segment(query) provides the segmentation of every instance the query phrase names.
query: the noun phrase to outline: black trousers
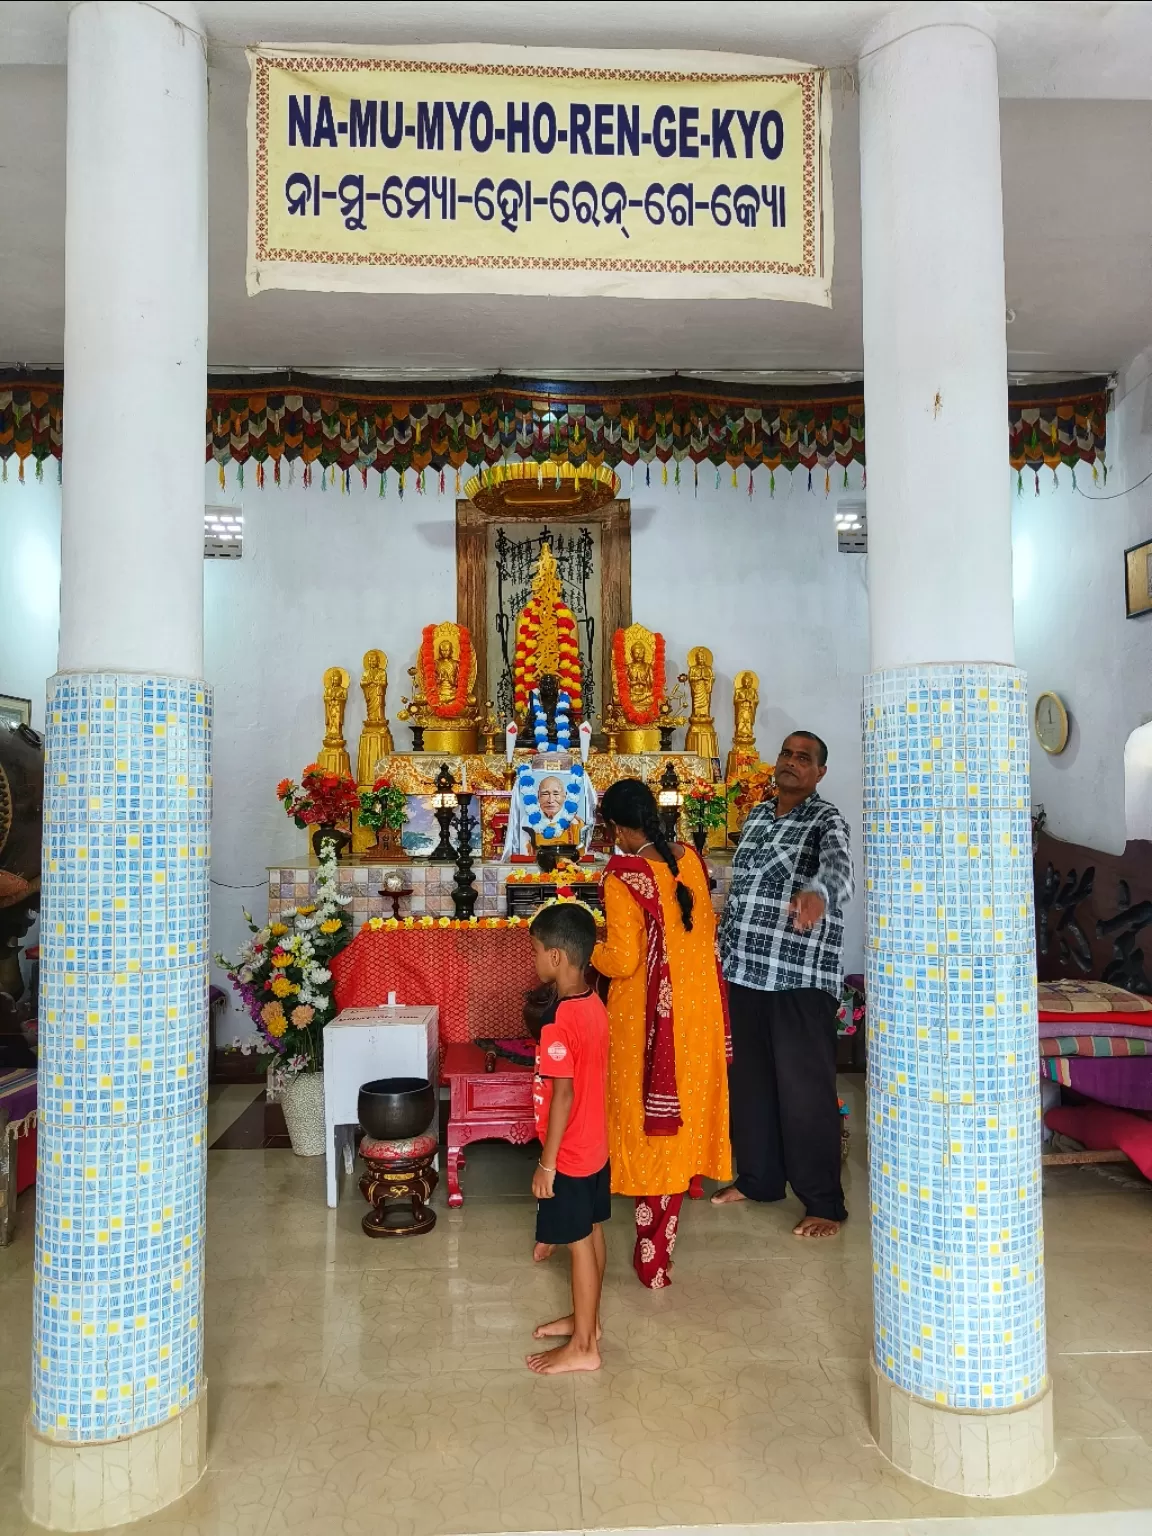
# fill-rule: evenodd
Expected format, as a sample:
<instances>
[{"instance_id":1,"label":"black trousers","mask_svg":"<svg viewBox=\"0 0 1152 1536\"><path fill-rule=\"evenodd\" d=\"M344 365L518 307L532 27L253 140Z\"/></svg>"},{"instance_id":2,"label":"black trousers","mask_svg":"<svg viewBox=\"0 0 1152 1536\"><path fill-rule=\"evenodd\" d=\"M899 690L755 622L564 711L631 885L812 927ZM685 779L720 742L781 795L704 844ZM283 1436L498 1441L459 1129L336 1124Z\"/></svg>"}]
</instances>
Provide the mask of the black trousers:
<instances>
[{"instance_id":1,"label":"black trousers","mask_svg":"<svg viewBox=\"0 0 1152 1536\"><path fill-rule=\"evenodd\" d=\"M733 1061L729 1071L732 1136L738 1174L735 1186L749 1199L766 1202L783 1199L789 1183L810 1216L839 1221L847 1217L841 1184L840 1129L836 1083L837 1000L828 992L812 988L770 992L729 984Z\"/></svg>"}]
</instances>

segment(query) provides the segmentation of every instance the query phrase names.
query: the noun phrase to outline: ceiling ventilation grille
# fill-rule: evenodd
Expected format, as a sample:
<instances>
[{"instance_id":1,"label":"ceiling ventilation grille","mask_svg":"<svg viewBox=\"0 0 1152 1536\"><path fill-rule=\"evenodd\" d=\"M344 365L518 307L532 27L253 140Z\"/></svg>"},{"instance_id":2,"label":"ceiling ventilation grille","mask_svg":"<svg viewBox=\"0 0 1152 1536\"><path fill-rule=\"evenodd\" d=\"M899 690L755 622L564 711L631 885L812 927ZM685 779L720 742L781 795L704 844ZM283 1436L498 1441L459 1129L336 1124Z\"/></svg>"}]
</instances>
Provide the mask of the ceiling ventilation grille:
<instances>
[{"instance_id":1,"label":"ceiling ventilation grille","mask_svg":"<svg viewBox=\"0 0 1152 1536\"><path fill-rule=\"evenodd\" d=\"M838 502L835 517L839 553L862 554L867 552L867 523L866 502L862 500L851 500L843 499Z\"/></svg>"},{"instance_id":2,"label":"ceiling ventilation grille","mask_svg":"<svg viewBox=\"0 0 1152 1536\"><path fill-rule=\"evenodd\" d=\"M243 510L236 506L206 506L204 513L204 558L240 560L243 554Z\"/></svg>"}]
</instances>

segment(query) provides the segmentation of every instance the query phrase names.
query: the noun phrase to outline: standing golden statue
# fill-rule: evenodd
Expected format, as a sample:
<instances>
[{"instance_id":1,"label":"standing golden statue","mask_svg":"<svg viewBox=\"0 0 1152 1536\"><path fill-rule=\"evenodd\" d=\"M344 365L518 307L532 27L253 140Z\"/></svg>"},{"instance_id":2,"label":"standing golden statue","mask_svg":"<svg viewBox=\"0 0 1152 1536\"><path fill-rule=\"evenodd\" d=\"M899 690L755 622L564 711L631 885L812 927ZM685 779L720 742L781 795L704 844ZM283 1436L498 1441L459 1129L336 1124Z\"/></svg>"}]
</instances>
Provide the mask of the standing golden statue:
<instances>
[{"instance_id":1,"label":"standing golden statue","mask_svg":"<svg viewBox=\"0 0 1152 1536\"><path fill-rule=\"evenodd\" d=\"M365 717L359 741L356 775L357 786L362 790L371 788L375 782L380 761L394 751L393 739L385 712L388 677L388 658L382 650L373 649L364 653L361 686L365 701ZM356 819L353 826L353 852L362 852L374 846L376 839L375 829L361 827Z\"/></svg>"},{"instance_id":2,"label":"standing golden statue","mask_svg":"<svg viewBox=\"0 0 1152 1536\"><path fill-rule=\"evenodd\" d=\"M757 673L749 670L738 672L734 680L733 706L734 726L732 745L727 761L726 777L731 780L737 776L741 767L757 765L759 758L755 737L755 719L759 701Z\"/></svg>"},{"instance_id":3,"label":"standing golden statue","mask_svg":"<svg viewBox=\"0 0 1152 1536\"><path fill-rule=\"evenodd\" d=\"M350 681L348 672L343 667L331 667L325 671L323 681L323 695L325 722L325 733L321 750L317 758L318 765L326 772L351 776L351 765L343 730Z\"/></svg>"},{"instance_id":4,"label":"standing golden statue","mask_svg":"<svg viewBox=\"0 0 1152 1536\"><path fill-rule=\"evenodd\" d=\"M691 697L691 714L684 744L685 752L693 753L715 764L714 772L719 773L720 753L714 718L711 712L711 698L715 680L712 651L704 645L689 649L687 678Z\"/></svg>"}]
</instances>

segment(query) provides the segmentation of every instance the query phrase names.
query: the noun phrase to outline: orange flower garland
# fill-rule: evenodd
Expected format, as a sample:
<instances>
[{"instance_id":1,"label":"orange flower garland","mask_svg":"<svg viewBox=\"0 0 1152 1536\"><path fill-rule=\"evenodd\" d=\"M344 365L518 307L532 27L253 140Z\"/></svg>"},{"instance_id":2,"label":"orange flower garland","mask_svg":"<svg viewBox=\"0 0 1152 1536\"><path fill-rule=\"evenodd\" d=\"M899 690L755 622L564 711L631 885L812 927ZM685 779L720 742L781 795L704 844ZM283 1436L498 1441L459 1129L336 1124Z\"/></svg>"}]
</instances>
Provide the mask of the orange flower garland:
<instances>
[{"instance_id":1,"label":"orange flower garland","mask_svg":"<svg viewBox=\"0 0 1152 1536\"><path fill-rule=\"evenodd\" d=\"M445 704L439 702L437 698L436 660L434 638L436 625L428 625L423 629L420 653L420 658L425 697L434 714L439 718L452 719L459 717L467 706L468 686L472 662L472 646L469 631L463 626L459 626L460 646L459 666L455 696L451 703Z\"/></svg>"},{"instance_id":2,"label":"orange flower garland","mask_svg":"<svg viewBox=\"0 0 1152 1536\"><path fill-rule=\"evenodd\" d=\"M527 714L531 692L539 683L536 653L541 627L540 600L532 597L522 612L517 627L513 666L515 712L522 717ZM562 603L556 603L553 609L558 640L558 679L560 688L568 694L573 716L579 715L582 707L581 674L576 620L570 609Z\"/></svg>"},{"instance_id":3,"label":"orange flower garland","mask_svg":"<svg viewBox=\"0 0 1152 1536\"><path fill-rule=\"evenodd\" d=\"M649 709L640 709L632 702L625 652L625 630L616 630L613 640L613 659L617 696L623 715L629 724L635 726L648 726L658 718L660 705L664 698L666 685L665 666L665 645L663 636L658 632L654 636L653 681L653 702Z\"/></svg>"}]
</instances>

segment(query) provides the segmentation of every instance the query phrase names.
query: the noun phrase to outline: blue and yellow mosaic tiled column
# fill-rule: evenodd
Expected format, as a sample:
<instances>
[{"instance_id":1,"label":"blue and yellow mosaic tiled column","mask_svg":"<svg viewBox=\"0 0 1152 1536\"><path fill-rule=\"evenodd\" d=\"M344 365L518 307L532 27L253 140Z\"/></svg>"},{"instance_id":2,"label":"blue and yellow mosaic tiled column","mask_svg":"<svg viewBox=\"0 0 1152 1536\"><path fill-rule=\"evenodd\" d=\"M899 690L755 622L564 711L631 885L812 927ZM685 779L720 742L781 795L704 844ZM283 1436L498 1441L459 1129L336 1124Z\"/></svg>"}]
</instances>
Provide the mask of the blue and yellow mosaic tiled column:
<instances>
[{"instance_id":1,"label":"blue and yellow mosaic tiled column","mask_svg":"<svg viewBox=\"0 0 1152 1536\"><path fill-rule=\"evenodd\" d=\"M867 677L864 704L865 834L871 1204L876 1370L915 1400L953 1410L1006 1410L1028 1403L1047 1391L1040 1167L1040 1109L1035 1032L1036 997L1026 685L1022 673L1006 665L958 664L895 668Z\"/></svg>"},{"instance_id":2,"label":"blue and yellow mosaic tiled column","mask_svg":"<svg viewBox=\"0 0 1152 1536\"><path fill-rule=\"evenodd\" d=\"M40 1102L31 1431L56 1442L97 1443L140 1434L176 1418L197 1401L201 1386L209 932L210 692L202 682L159 676L65 673L51 680L47 710L41 963Z\"/></svg>"}]
</instances>

